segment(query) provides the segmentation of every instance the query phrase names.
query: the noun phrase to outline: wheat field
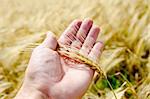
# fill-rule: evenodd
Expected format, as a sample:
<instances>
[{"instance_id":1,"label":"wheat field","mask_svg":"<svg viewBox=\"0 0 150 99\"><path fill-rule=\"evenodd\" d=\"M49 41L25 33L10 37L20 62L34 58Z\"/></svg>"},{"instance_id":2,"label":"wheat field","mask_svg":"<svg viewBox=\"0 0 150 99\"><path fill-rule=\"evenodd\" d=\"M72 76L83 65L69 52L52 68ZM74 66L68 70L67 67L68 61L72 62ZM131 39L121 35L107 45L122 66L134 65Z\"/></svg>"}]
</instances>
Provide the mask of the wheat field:
<instances>
[{"instance_id":1,"label":"wheat field","mask_svg":"<svg viewBox=\"0 0 150 99\"><path fill-rule=\"evenodd\" d=\"M101 33L99 37L104 43L105 47L99 62L101 67L107 73L108 79L110 82L118 99L150 99L150 0L0 0L0 99L12 99L16 94L23 80L25 70L28 64L28 62L32 50L28 48L31 44L40 43L44 39L44 35L47 31L51 31L55 33L58 38L65 29L69 24L69 23L75 19L80 19L89 18L93 19L96 24L101 28ZM115 97L112 93L106 81L102 76L97 79L95 78L93 82L83 99L115 99Z\"/></svg>"}]
</instances>

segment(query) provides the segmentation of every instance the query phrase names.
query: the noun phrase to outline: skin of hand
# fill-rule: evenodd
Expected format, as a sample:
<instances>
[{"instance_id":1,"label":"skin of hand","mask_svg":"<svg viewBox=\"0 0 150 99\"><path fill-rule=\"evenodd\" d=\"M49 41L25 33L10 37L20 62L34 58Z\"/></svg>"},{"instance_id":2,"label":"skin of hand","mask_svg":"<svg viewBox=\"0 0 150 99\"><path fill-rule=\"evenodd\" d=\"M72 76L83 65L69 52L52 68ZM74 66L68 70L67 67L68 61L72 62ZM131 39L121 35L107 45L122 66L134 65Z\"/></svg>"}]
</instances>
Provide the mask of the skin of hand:
<instances>
[{"instance_id":1,"label":"skin of hand","mask_svg":"<svg viewBox=\"0 0 150 99\"><path fill-rule=\"evenodd\" d=\"M93 21L90 19L86 19L82 21L80 20L74 20L68 27L60 37L57 41L55 37L51 32L47 33L47 36L41 45L40 45L33 50L28 66L26 70L25 77L22 85L20 89L15 98L16 99L80 99L84 95L90 84L92 80L94 73L95 72L86 65L87 64L75 63L73 62L68 59L68 60L64 59L64 57L60 56L56 50L58 43L66 45L72 47L70 48L78 49L81 54L85 55L94 61L100 56L103 45L101 42L96 42L96 40L98 36L100 30L98 26L94 25L93 26Z\"/></svg>"}]
</instances>

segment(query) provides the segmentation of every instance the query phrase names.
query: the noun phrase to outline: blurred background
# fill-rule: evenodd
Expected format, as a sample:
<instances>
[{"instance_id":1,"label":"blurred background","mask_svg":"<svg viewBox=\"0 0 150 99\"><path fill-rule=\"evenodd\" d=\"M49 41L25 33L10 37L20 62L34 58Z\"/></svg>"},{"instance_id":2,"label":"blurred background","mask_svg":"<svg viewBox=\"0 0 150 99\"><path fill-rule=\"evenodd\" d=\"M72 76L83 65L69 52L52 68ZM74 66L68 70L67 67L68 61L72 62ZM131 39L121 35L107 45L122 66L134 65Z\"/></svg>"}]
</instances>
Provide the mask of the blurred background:
<instances>
[{"instance_id":1,"label":"blurred background","mask_svg":"<svg viewBox=\"0 0 150 99\"><path fill-rule=\"evenodd\" d=\"M60 35L69 24L69 23L75 19L80 19L89 18L93 19L96 24L101 28L101 34L99 37L105 44L105 48L100 61L101 66L107 74L109 80L118 98L119 99L150 99L150 0L0 0L0 99L10 99L14 97L22 82L24 76L24 72L28 63L29 58L33 47L35 47L36 43L41 42L44 38L46 31L51 31L55 33L59 37ZM93 81L91 86L83 98L84 99L111 99L115 98L111 91L107 82L103 77L99 77Z\"/></svg>"}]
</instances>

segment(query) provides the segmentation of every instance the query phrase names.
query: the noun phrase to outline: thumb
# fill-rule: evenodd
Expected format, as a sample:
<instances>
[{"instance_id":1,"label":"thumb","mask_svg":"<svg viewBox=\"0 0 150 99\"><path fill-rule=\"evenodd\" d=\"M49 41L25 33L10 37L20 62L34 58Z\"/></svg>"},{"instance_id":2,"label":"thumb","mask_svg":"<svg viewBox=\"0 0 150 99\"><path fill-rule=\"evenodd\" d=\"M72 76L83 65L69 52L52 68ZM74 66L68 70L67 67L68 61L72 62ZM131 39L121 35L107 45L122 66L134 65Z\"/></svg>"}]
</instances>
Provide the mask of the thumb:
<instances>
[{"instance_id":1,"label":"thumb","mask_svg":"<svg viewBox=\"0 0 150 99\"><path fill-rule=\"evenodd\" d=\"M57 45L57 41L55 36L52 32L48 31L50 32L47 32L47 35L45 39L42 44L44 46L49 48L53 50L56 50Z\"/></svg>"}]
</instances>

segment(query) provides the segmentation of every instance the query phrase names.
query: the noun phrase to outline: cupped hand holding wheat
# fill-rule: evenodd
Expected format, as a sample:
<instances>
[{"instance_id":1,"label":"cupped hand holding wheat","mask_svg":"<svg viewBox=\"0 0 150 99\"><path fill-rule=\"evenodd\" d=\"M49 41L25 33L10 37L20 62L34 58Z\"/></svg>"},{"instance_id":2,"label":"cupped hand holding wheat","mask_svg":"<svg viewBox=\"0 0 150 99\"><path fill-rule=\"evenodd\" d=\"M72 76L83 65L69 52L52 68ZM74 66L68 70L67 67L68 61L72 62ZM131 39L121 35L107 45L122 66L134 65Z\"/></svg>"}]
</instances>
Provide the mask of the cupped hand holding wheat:
<instances>
[{"instance_id":1,"label":"cupped hand holding wheat","mask_svg":"<svg viewBox=\"0 0 150 99\"><path fill-rule=\"evenodd\" d=\"M99 56L100 56L102 47L104 45L100 42L95 43L100 30L97 26L93 25L93 21L89 19L85 19L84 21L77 20L73 21L65 31L60 37L58 40L51 34L53 33L47 33L47 36L43 43L34 49L28 66L25 74L25 78L22 86L16 97L16 99L78 99L82 97L91 83L94 73L94 71L87 66L88 65L81 62L75 60L77 59L72 59L63 55L57 50L58 46L62 45L71 49L73 49L77 51L81 54L85 56L94 61L96 61Z\"/></svg>"}]
</instances>

